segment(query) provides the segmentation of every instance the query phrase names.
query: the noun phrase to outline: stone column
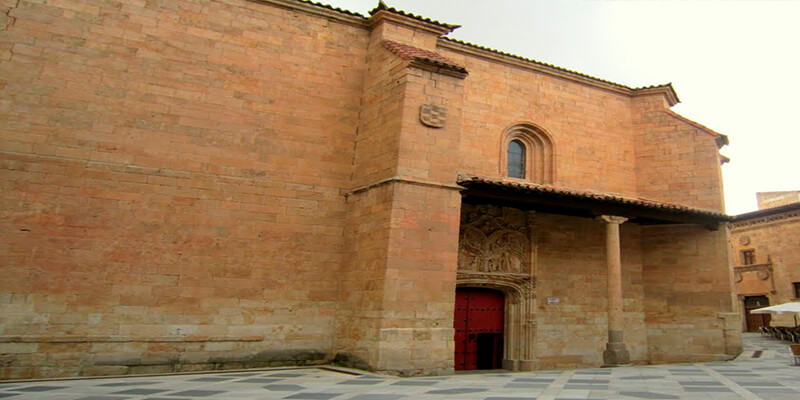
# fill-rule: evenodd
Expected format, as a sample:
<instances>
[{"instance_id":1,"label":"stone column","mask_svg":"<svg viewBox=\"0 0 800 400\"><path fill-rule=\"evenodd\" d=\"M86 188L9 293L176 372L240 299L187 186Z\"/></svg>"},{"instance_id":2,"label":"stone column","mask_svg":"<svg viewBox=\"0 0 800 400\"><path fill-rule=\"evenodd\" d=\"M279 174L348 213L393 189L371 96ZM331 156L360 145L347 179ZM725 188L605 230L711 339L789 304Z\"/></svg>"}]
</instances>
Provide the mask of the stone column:
<instances>
[{"instance_id":1,"label":"stone column","mask_svg":"<svg viewBox=\"0 0 800 400\"><path fill-rule=\"evenodd\" d=\"M630 357L625 345L623 334L624 321L622 287L621 259L620 250L619 225L628 220L622 217L605 215L597 218L606 223L606 246L608 274L608 341L603 356L605 364L611 366L629 363Z\"/></svg>"}]
</instances>

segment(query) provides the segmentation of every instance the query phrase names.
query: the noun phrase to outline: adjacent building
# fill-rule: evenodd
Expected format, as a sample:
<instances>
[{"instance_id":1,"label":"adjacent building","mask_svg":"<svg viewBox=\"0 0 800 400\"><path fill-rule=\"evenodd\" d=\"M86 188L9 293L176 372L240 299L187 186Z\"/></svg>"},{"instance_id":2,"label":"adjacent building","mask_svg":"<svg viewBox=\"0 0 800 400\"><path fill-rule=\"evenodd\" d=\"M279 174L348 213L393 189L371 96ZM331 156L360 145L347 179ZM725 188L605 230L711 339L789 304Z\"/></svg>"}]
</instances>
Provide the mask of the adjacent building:
<instances>
[{"instance_id":1,"label":"adjacent building","mask_svg":"<svg viewBox=\"0 0 800 400\"><path fill-rule=\"evenodd\" d=\"M735 283L735 291L742 306L743 320L743 330L753 332L758 331L759 326L794 326L795 322L792 315L750 314L753 309L780 304L791 301L800 301L800 199L800 191L757 193L759 210L735 216L732 224L731 237Z\"/></svg>"},{"instance_id":2,"label":"adjacent building","mask_svg":"<svg viewBox=\"0 0 800 400\"><path fill-rule=\"evenodd\" d=\"M735 300L720 175L725 136L669 110L679 99L670 84L633 88L445 36L458 27L379 5L368 17L301 0L95 0L48 2L24 0L4 3L0 66L3 266L0 275L0 378L143 373L331 363L402 375L451 374L454 370L498 368L521 370L729 359L740 351L740 317Z\"/></svg>"}]
</instances>

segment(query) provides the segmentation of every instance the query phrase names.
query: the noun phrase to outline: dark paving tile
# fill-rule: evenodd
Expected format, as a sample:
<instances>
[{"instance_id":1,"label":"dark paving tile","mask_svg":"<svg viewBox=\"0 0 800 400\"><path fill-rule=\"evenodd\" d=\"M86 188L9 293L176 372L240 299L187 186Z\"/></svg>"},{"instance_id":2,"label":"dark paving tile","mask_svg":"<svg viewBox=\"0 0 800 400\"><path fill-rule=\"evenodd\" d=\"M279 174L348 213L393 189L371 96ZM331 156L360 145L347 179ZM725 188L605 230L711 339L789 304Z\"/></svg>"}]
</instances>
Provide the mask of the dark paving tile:
<instances>
[{"instance_id":1,"label":"dark paving tile","mask_svg":"<svg viewBox=\"0 0 800 400\"><path fill-rule=\"evenodd\" d=\"M304 386L301 386L293 384L274 384L265 386L263 387L271 391L298 391L306 389Z\"/></svg>"},{"instance_id":2,"label":"dark paving tile","mask_svg":"<svg viewBox=\"0 0 800 400\"><path fill-rule=\"evenodd\" d=\"M743 381L735 380L735 382L741 386L750 387L784 387L784 385L780 383L776 382L754 381Z\"/></svg>"},{"instance_id":3,"label":"dark paving tile","mask_svg":"<svg viewBox=\"0 0 800 400\"><path fill-rule=\"evenodd\" d=\"M619 379L624 380L641 380L660 379L665 379L665 377L663 376L647 375L643 375L641 376L628 376L619 378Z\"/></svg>"},{"instance_id":4,"label":"dark paving tile","mask_svg":"<svg viewBox=\"0 0 800 400\"><path fill-rule=\"evenodd\" d=\"M18 393L0 393L0 398L6 398L21 395Z\"/></svg>"},{"instance_id":5,"label":"dark paving tile","mask_svg":"<svg viewBox=\"0 0 800 400\"><path fill-rule=\"evenodd\" d=\"M348 400L398 400L407 396L404 395L384 394L362 394L351 398Z\"/></svg>"},{"instance_id":6,"label":"dark paving tile","mask_svg":"<svg viewBox=\"0 0 800 400\"><path fill-rule=\"evenodd\" d=\"M141 386L159 384L163 382L157 381L131 381L129 382L116 382L101 384L97 386L106 387L114 387L135 386Z\"/></svg>"},{"instance_id":7,"label":"dark paving tile","mask_svg":"<svg viewBox=\"0 0 800 400\"><path fill-rule=\"evenodd\" d=\"M287 397L284 397L284 399L294 399L315 400L325 400L333 398L342 395L342 393L299 393L297 394L291 395Z\"/></svg>"},{"instance_id":8,"label":"dark paving tile","mask_svg":"<svg viewBox=\"0 0 800 400\"><path fill-rule=\"evenodd\" d=\"M191 379L188 381L199 382L219 382L228 380L237 379L234 377L203 377L199 378Z\"/></svg>"},{"instance_id":9,"label":"dark paving tile","mask_svg":"<svg viewBox=\"0 0 800 400\"><path fill-rule=\"evenodd\" d=\"M171 389L157 389L137 388L116 392L111 393L114 394L122 394L143 395L147 395L165 392Z\"/></svg>"},{"instance_id":10,"label":"dark paving tile","mask_svg":"<svg viewBox=\"0 0 800 400\"><path fill-rule=\"evenodd\" d=\"M607 379L571 379L567 381L568 384L585 383L597 384L598 383L607 383L611 382Z\"/></svg>"},{"instance_id":11,"label":"dark paving tile","mask_svg":"<svg viewBox=\"0 0 800 400\"><path fill-rule=\"evenodd\" d=\"M689 387L685 387L682 389L686 392L731 392L731 390L726 387L722 387L704 386L700 387L690 386Z\"/></svg>"},{"instance_id":12,"label":"dark paving tile","mask_svg":"<svg viewBox=\"0 0 800 400\"><path fill-rule=\"evenodd\" d=\"M429 381L413 380L410 380L406 381L399 381L392 384L392 385L403 386L432 386L438 383L438 381Z\"/></svg>"},{"instance_id":13,"label":"dark paving tile","mask_svg":"<svg viewBox=\"0 0 800 400\"><path fill-rule=\"evenodd\" d=\"M426 394L456 395L459 394L476 393L488 391L488 389L476 388L454 388L452 389L447 389L431 390L426 392Z\"/></svg>"},{"instance_id":14,"label":"dark paving tile","mask_svg":"<svg viewBox=\"0 0 800 400\"><path fill-rule=\"evenodd\" d=\"M42 392L55 390L67 388L66 386L30 386L26 387L13 388L13 391L20 392Z\"/></svg>"},{"instance_id":15,"label":"dark paving tile","mask_svg":"<svg viewBox=\"0 0 800 400\"><path fill-rule=\"evenodd\" d=\"M738 372L734 373L730 373L724 372L720 374L727 377L758 377L762 376L760 374L752 373L740 373Z\"/></svg>"},{"instance_id":16,"label":"dark paving tile","mask_svg":"<svg viewBox=\"0 0 800 400\"><path fill-rule=\"evenodd\" d=\"M246 377L259 375L261 373L236 373L234 374L226 374L226 376L239 377Z\"/></svg>"},{"instance_id":17,"label":"dark paving tile","mask_svg":"<svg viewBox=\"0 0 800 400\"><path fill-rule=\"evenodd\" d=\"M345 381L337 383L340 385L372 385L384 382L384 380L379 380L371 379L373 380L361 379L355 379L353 380Z\"/></svg>"},{"instance_id":18,"label":"dark paving tile","mask_svg":"<svg viewBox=\"0 0 800 400\"><path fill-rule=\"evenodd\" d=\"M281 377L288 378L301 377L307 375L304 373L277 373L268 375L270 377Z\"/></svg>"},{"instance_id":19,"label":"dark paving tile","mask_svg":"<svg viewBox=\"0 0 800 400\"><path fill-rule=\"evenodd\" d=\"M163 397L149 397L142 400L192 400L194 399L186 398L179 398L171 397L167 398Z\"/></svg>"},{"instance_id":20,"label":"dark paving tile","mask_svg":"<svg viewBox=\"0 0 800 400\"><path fill-rule=\"evenodd\" d=\"M508 388L529 389L543 389L547 388L550 384L542 383L509 383L504 386L504 387Z\"/></svg>"},{"instance_id":21,"label":"dark paving tile","mask_svg":"<svg viewBox=\"0 0 800 400\"><path fill-rule=\"evenodd\" d=\"M602 385L582 384L578 384L578 385L566 383L564 387L566 389L590 390L609 390L609 386L607 385Z\"/></svg>"},{"instance_id":22,"label":"dark paving tile","mask_svg":"<svg viewBox=\"0 0 800 400\"><path fill-rule=\"evenodd\" d=\"M723 383L716 381L679 381L680 384L684 386L724 386Z\"/></svg>"},{"instance_id":23,"label":"dark paving tile","mask_svg":"<svg viewBox=\"0 0 800 400\"><path fill-rule=\"evenodd\" d=\"M678 399L681 397L667 394L648 392L626 391L621 391L620 394L622 395L639 398L650 399Z\"/></svg>"},{"instance_id":24,"label":"dark paving tile","mask_svg":"<svg viewBox=\"0 0 800 400\"><path fill-rule=\"evenodd\" d=\"M225 391L203 390L188 390L166 395L169 396L186 396L201 397L205 397L212 396L216 394L225 393Z\"/></svg>"},{"instance_id":25,"label":"dark paving tile","mask_svg":"<svg viewBox=\"0 0 800 400\"><path fill-rule=\"evenodd\" d=\"M796 394L800 399L800 392L794 390L789 388L746 388L750 391L757 394L786 394Z\"/></svg>"},{"instance_id":26,"label":"dark paving tile","mask_svg":"<svg viewBox=\"0 0 800 400\"><path fill-rule=\"evenodd\" d=\"M694 368L668 368L667 371L674 372L691 372L704 373L704 371L700 369Z\"/></svg>"},{"instance_id":27,"label":"dark paving tile","mask_svg":"<svg viewBox=\"0 0 800 400\"><path fill-rule=\"evenodd\" d=\"M493 397L487 397L483 399L485 400L536 400L536 397L516 397L496 396L491 396Z\"/></svg>"},{"instance_id":28,"label":"dark paving tile","mask_svg":"<svg viewBox=\"0 0 800 400\"><path fill-rule=\"evenodd\" d=\"M245 379L231 382L232 383L255 383L266 384L281 381L285 379L281 378L247 378L249 379Z\"/></svg>"},{"instance_id":29,"label":"dark paving tile","mask_svg":"<svg viewBox=\"0 0 800 400\"><path fill-rule=\"evenodd\" d=\"M554 378L518 378L513 380L513 382L534 382L551 383L556 379Z\"/></svg>"},{"instance_id":30,"label":"dark paving tile","mask_svg":"<svg viewBox=\"0 0 800 400\"><path fill-rule=\"evenodd\" d=\"M132 397L124 396L125 397L115 396L86 396L88 397L83 397L75 399L76 400L121 400L132 399Z\"/></svg>"}]
</instances>

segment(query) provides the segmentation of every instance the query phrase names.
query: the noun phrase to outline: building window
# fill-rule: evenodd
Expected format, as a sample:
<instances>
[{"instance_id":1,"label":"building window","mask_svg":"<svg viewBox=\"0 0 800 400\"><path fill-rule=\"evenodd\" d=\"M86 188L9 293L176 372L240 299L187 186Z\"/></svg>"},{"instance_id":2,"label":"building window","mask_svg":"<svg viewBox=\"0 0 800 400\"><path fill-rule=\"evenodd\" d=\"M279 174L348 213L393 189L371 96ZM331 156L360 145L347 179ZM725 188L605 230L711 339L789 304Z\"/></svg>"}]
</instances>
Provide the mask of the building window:
<instances>
[{"instance_id":1,"label":"building window","mask_svg":"<svg viewBox=\"0 0 800 400\"><path fill-rule=\"evenodd\" d=\"M524 179L536 183L554 183L555 152L552 140L546 132L532 124L523 123L514 125L505 130L502 137L499 168L501 175L519 179Z\"/></svg>"},{"instance_id":2,"label":"building window","mask_svg":"<svg viewBox=\"0 0 800 400\"><path fill-rule=\"evenodd\" d=\"M509 177L523 179L525 178L526 154L526 149L523 143L518 140L511 140L508 145L507 174Z\"/></svg>"},{"instance_id":3,"label":"building window","mask_svg":"<svg viewBox=\"0 0 800 400\"><path fill-rule=\"evenodd\" d=\"M755 251L751 249L749 250L742 250L741 252L743 265L751 265L755 264Z\"/></svg>"},{"instance_id":4,"label":"building window","mask_svg":"<svg viewBox=\"0 0 800 400\"><path fill-rule=\"evenodd\" d=\"M800 282L793 282L793 286L794 298L796 299L800 299Z\"/></svg>"}]
</instances>

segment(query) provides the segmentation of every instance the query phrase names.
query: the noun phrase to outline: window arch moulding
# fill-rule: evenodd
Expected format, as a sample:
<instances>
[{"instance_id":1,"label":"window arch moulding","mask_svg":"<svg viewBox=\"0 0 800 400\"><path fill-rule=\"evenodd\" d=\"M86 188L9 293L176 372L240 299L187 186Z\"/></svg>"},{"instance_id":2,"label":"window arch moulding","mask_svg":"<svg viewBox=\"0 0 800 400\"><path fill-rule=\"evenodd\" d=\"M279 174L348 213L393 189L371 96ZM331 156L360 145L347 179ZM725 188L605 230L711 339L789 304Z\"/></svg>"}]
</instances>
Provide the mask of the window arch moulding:
<instances>
[{"instance_id":1,"label":"window arch moulding","mask_svg":"<svg viewBox=\"0 0 800 400\"><path fill-rule=\"evenodd\" d=\"M555 151L553 142L549 134L539 127L531 123L517 123L507 128L503 133L500 145L500 154L499 171L502 176L509 177L509 146L512 141L518 141L524 148L524 178L513 178L522 179L536 183L551 184L555 182Z\"/></svg>"}]
</instances>

